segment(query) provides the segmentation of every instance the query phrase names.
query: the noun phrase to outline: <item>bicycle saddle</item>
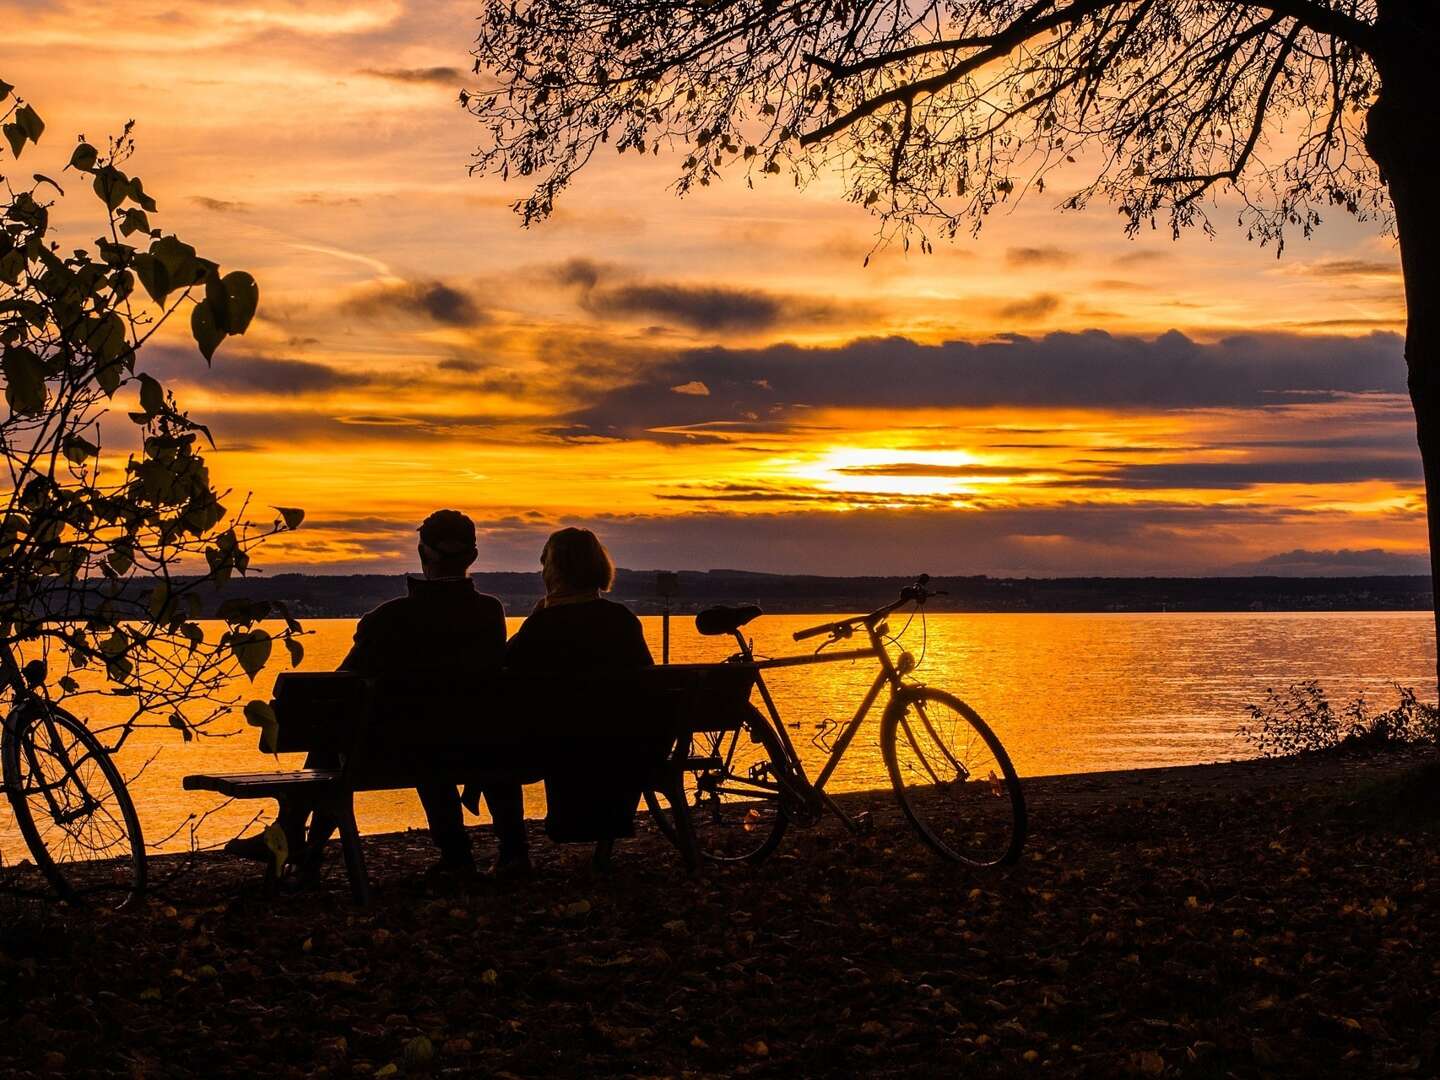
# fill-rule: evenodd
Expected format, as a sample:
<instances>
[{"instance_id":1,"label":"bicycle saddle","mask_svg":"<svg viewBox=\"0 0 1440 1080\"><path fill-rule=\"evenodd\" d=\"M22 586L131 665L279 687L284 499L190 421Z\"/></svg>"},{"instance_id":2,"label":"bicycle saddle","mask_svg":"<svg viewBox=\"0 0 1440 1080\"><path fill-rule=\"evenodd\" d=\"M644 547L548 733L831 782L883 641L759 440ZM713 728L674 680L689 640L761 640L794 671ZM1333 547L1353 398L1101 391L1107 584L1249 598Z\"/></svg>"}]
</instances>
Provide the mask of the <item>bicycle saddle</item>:
<instances>
[{"instance_id":1,"label":"bicycle saddle","mask_svg":"<svg viewBox=\"0 0 1440 1080\"><path fill-rule=\"evenodd\" d=\"M751 604L736 606L713 606L698 613L695 620L697 629L700 634L708 636L722 635L733 632L763 614L762 609L756 605Z\"/></svg>"}]
</instances>

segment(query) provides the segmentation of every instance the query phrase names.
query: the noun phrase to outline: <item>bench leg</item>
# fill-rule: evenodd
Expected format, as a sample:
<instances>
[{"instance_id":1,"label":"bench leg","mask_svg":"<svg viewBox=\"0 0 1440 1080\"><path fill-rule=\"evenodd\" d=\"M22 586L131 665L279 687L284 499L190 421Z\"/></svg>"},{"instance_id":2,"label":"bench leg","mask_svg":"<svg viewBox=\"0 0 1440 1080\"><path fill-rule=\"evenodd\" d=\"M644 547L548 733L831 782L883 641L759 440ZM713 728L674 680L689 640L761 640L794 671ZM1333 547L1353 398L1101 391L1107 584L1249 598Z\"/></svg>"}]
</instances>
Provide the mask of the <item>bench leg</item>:
<instances>
[{"instance_id":1,"label":"bench leg","mask_svg":"<svg viewBox=\"0 0 1440 1080\"><path fill-rule=\"evenodd\" d=\"M685 795L683 769L668 770L665 780L665 793L671 807L677 838L677 844L688 871L693 875L700 869L700 856L688 802Z\"/></svg>"},{"instance_id":2,"label":"bench leg","mask_svg":"<svg viewBox=\"0 0 1440 1080\"><path fill-rule=\"evenodd\" d=\"M340 833L347 874L355 902L362 907L368 906L370 902L370 889L357 825L353 808L353 798L347 795L335 808L335 815Z\"/></svg>"},{"instance_id":3,"label":"bench leg","mask_svg":"<svg viewBox=\"0 0 1440 1080\"><path fill-rule=\"evenodd\" d=\"M613 838L605 838L596 842L592 858L592 868L598 873L609 873L613 867L612 858L614 843Z\"/></svg>"}]
</instances>

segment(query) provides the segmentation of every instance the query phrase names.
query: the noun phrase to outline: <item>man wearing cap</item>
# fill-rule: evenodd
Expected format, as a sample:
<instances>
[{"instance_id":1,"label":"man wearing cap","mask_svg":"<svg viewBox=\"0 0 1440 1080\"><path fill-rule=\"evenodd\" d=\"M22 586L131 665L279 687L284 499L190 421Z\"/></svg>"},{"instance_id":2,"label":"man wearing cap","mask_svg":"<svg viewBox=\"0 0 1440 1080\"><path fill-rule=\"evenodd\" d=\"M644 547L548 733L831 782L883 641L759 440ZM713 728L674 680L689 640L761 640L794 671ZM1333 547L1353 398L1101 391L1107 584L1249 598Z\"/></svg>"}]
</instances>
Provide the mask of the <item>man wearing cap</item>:
<instances>
[{"instance_id":1,"label":"man wearing cap","mask_svg":"<svg viewBox=\"0 0 1440 1080\"><path fill-rule=\"evenodd\" d=\"M372 677L464 678L498 668L503 660L506 637L504 610L498 598L477 592L467 570L477 557L475 529L470 517L445 508L429 515L418 529L422 577L407 577L407 595L386 602L359 619L352 647L338 669ZM441 858L435 869L462 873L474 870L474 859L464 826L460 798L454 783L421 784L417 790ZM486 793L501 845L500 863L529 864L518 785L502 785ZM300 853L305 818L311 808L293 805L281 819L291 851ZM225 848L234 854L261 859L270 857L261 835L232 841ZM317 812L309 840L316 851L335 826ZM307 760L307 767L328 767L335 763Z\"/></svg>"}]
</instances>

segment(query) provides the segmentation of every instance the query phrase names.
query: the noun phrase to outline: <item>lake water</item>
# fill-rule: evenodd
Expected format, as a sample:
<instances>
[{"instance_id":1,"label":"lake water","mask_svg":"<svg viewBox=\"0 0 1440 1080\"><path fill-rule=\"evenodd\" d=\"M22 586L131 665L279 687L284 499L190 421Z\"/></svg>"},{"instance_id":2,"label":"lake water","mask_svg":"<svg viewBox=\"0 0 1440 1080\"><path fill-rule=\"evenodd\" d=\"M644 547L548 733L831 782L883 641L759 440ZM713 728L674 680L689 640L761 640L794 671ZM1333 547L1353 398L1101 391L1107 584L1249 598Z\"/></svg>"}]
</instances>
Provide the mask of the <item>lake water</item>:
<instances>
[{"instance_id":1,"label":"lake water","mask_svg":"<svg viewBox=\"0 0 1440 1080\"><path fill-rule=\"evenodd\" d=\"M963 697L990 722L1008 749L1020 776L1209 762L1249 756L1249 747L1235 735L1246 704L1300 679L1318 679L1338 705L1363 692L1376 705L1394 702L1393 683L1415 687L1431 700L1435 667L1433 623L1429 613L1099 614L941 614L911 623L903 645L924 661L914 677ZM175 730L139 731L120 755L129 774L154 756L132 787L146 835L153 842L222 802L216 796L179 790L185 773L299 767L298 757L270 758L257 753L255 732L237 719L230 736L183 743ZM811 745L818 721L851 716L876 668L860 661L772 671L766 678L813 776L825 752ZM889 786L878 748L878 709L851 748L831 783L832 791ZM423 812L410 791L360 795L357 814L364 832L383 832L424 824ZM354 620L311 620L302 670L332 670L349 647ZM790 640L791 632L835 616L765 616L749 625L759 653L776 656L808 651ZM698 636L689 617L672 623L672 659L677 662L716 662L728 657L732 641ZM234 803L206 819L196 838L203 845L234 835L270 803ZM0 850L8 861L26 856L8 813L0 810ZM527 787L527 812L543 815L543 788ZM660 656L660 618L643 619L655 656ZM267 696L278 665L257 678L253 696ZM165 847L183 851L191 841L186 830Z\"/></svg>"}]
</instances>

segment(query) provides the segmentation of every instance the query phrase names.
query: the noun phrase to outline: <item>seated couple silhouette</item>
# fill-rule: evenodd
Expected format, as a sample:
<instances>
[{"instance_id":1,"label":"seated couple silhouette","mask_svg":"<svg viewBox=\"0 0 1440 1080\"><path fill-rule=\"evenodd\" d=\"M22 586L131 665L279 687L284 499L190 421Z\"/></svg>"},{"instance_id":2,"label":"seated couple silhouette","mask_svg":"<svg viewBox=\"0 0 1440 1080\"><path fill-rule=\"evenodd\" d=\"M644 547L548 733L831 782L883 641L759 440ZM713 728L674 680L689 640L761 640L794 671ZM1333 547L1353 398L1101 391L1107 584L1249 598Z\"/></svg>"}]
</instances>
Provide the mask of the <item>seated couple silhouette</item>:
<instances>
[{"instance_id":1,"label":"seated couple silhouette","mask_svg":"<svg viewBox=\"0 0 1440 1080\"><path fill-rule=\"evenodd\" d=\"M507 643L504 608L498 598L478 592L467 572L478 556L473 520L456 510L442 509L430 514L418 528L421 576L407 578L407 595L386 602L359 619L352 647L338 669L372 678L430 676L440 679L483 675L501 668L547 672L621 669L654 665L638 618L625 607L602 596L613 585L614 565L604 546L590 529L564 528L549 537L540 556L545 595ZM421 784L417 790L440 858L431 872L469 874L477 869L461 807L477 814L482 793L493 820L498 849L493 871L499 877L527 875L531 870L520 780L487 776L481 770L462 797L453 783ZM337 825L311 806L290 804L278 818L295 861L308 851L309 873ZM614 835L626 835L640 794L636 790L625 809L614 806L615 793L601 798L602 834L596 836L605 851ZM273 858L261 835L233 839L225 848L232 854L264 861ZM567 814L586 813L587 800L571 786L564 794ZM339 763L311 753L308 768L333 767ZM484 717L477 708L477 723L516 723L516 717ZM585 834L587 824L560 824L560 831Z\"/></svg>"}]
</instances>

